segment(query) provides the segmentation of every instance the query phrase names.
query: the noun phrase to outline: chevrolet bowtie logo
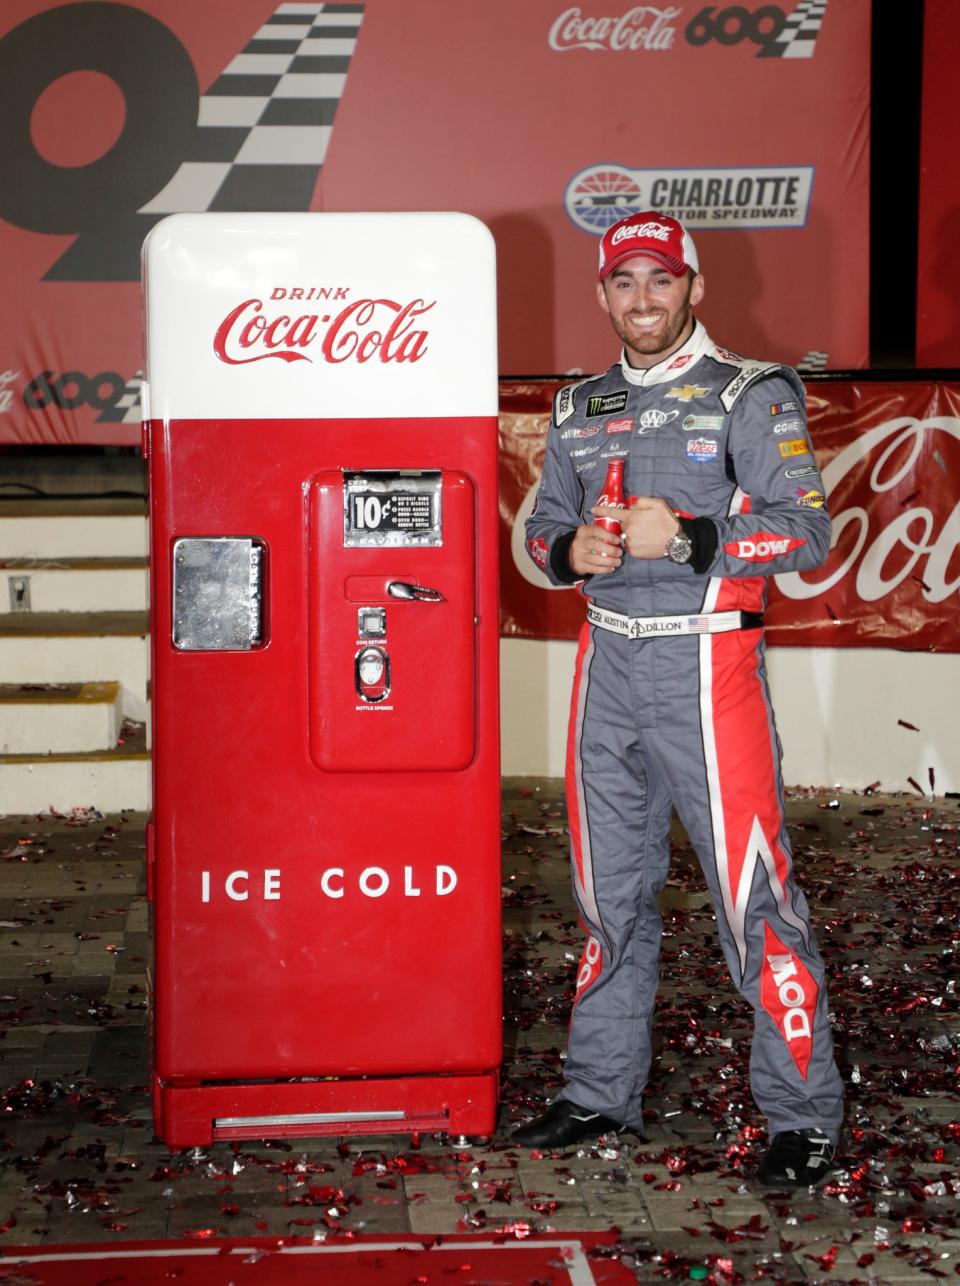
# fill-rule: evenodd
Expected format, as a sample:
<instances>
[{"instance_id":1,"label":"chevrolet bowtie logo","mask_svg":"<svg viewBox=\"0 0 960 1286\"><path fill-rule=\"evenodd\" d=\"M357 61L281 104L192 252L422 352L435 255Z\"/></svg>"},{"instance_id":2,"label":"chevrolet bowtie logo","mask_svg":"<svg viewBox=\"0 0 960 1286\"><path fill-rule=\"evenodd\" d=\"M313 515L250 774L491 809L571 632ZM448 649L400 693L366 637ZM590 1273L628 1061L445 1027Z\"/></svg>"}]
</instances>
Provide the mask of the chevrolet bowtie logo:
<instances>
[{"instance_id":1,"label":"chevrolet bowtie logo","mask_svg":"<svg viewBox=\"0 0 960 1286\"><path fill-rule=\"evenodd\" d=\"M665 396L668 398L674 398L685 401L704 396L711 391L710 389L691 385L684 385L684 386L670 389Z\"/></svg>"}]
</instances>

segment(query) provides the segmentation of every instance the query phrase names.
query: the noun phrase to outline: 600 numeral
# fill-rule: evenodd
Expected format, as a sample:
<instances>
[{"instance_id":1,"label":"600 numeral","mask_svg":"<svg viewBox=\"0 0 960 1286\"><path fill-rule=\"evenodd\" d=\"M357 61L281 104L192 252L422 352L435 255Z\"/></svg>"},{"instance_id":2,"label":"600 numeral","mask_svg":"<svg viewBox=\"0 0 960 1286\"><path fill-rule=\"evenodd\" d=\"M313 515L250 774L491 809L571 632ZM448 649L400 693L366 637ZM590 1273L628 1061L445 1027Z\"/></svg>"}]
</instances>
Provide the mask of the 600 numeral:
<instances>
[{"instance_id":1,"label":"600 numeral","mask_svg":"<svg viewBox=\"0 0 960 1286\"><path fill-rule=\"evenodd\" d=\"M103 371L90 378L80 371L67 371L55 378L53 370L45 370L33 379L23 392L24 404L31 410L43 409L50 405L65 409L75 409L81 406L90 405L100 410L112 409L123 395L126 385L125 381L117 372Z\"/></svg>"},{"instance_id":2,"label":"600 numeral","mask_svg":"<svg viewBox=\"0 0 960 1286\"><path fill-rule=\"evenodd\" d=\"M786 21L786 14L778 6L766 5L752 12L740 5L729 6L714 15L715 5L702 8L689 23L685 32L687 41L694 45L703 45L712 40L731 46L746 38L757 45L764 46L774 41L783 29Z\"/></svg>"}]
</instances>

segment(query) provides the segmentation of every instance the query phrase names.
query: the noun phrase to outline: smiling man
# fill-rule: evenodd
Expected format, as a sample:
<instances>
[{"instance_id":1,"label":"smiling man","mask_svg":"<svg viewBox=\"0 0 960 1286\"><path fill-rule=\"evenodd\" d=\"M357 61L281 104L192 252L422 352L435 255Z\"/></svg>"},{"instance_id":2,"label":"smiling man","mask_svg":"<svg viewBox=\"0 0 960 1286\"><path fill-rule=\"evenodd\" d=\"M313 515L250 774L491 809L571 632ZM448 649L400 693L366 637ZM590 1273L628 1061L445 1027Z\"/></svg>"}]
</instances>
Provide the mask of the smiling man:
<instances>
[{"instance_id":1,"label":"smiling man","mask_svg":"<svg viewBox=\"0 0 960 1286\"><path fill-rule=\"evenodd\" d=\"M620 358L605 374L561 389L555 400L538 500L526 529L528 551L556 586L579 584L588 604L577 657L568 742L567 782L574 891L588 936L578 973L563 1091L541 1116L514 1132L514 1141L532 1147L563 1147L624 1128L643 1131L642 1096L648 1078L661 930L657 899L669 872L668 828L675 808L696 850L715 906L720 943L733 981L755 1012L750 1072L753 1095L768 1120L771 1138L757 1175L763 1184L789 1188L819 1183L830 1170L842 1117L842 1088L833 1057L824 974L803 895L795 883L784 817L779 745L765 675L762 621L767 576L819 566L830 547L830 521L806 423L803 385L791 367L746 359L714 344L693 314L706 289L692 238L677 221L652 211L628 216L601 237L597 298L624 346ZM628 509L598 505L611 460L623 460ZM622 536L596 525L596 517L619 520Z\"/></svg>"}]
</instances>

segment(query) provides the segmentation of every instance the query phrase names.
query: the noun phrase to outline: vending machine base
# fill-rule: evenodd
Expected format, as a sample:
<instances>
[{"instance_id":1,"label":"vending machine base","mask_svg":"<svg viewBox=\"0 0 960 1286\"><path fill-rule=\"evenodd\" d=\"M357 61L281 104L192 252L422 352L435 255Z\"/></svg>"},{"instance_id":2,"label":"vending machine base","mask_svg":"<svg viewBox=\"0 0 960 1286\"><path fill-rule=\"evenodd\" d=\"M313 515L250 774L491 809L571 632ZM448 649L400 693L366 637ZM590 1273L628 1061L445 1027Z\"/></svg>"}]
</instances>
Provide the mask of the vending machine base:
<instances>
[{"instance_id":1,"label":"vending machine base","mask_svg":"<svg viewBox=\"0 0 960 1286\"><path fill-rule=\"evenodd\" d=\"M251 1084L211 1084L173 1085L154 1078L154 1111L158 1134L172 1150L209 1145L216 1141L265 1138L434 1133L480 1137L491 1135L495 1129L498 1083L496 1071L472 1075L426 1076L298 1081Z\"/></svg>"}]
</instances>

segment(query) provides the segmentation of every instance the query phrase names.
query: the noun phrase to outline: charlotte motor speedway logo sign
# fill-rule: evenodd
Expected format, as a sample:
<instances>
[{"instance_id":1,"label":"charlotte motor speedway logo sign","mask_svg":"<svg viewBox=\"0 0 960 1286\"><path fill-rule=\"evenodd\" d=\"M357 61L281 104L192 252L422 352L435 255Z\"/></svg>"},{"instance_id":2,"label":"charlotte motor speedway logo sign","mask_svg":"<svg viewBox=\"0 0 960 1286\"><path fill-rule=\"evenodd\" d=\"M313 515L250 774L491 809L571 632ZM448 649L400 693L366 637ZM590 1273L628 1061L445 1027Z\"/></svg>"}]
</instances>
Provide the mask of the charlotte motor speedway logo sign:
<instances>
[{"instance_id":1,"label":"charlotte motor speedway logo sign","mask_svg":"<svg viewBox=\"0 0 960 1286\"><path fill-rule=\"evenodd\" d=\"M814 166L763 166L747 168L722 167L698 169L634 169L613 163L589 165L570 180L563 196L566 212L576 226L587 232L602 234L607 228L636 210L653 209L682 221L689 230L802 228L806 223L813 186Z\"/></svg>"}]
</instances>

